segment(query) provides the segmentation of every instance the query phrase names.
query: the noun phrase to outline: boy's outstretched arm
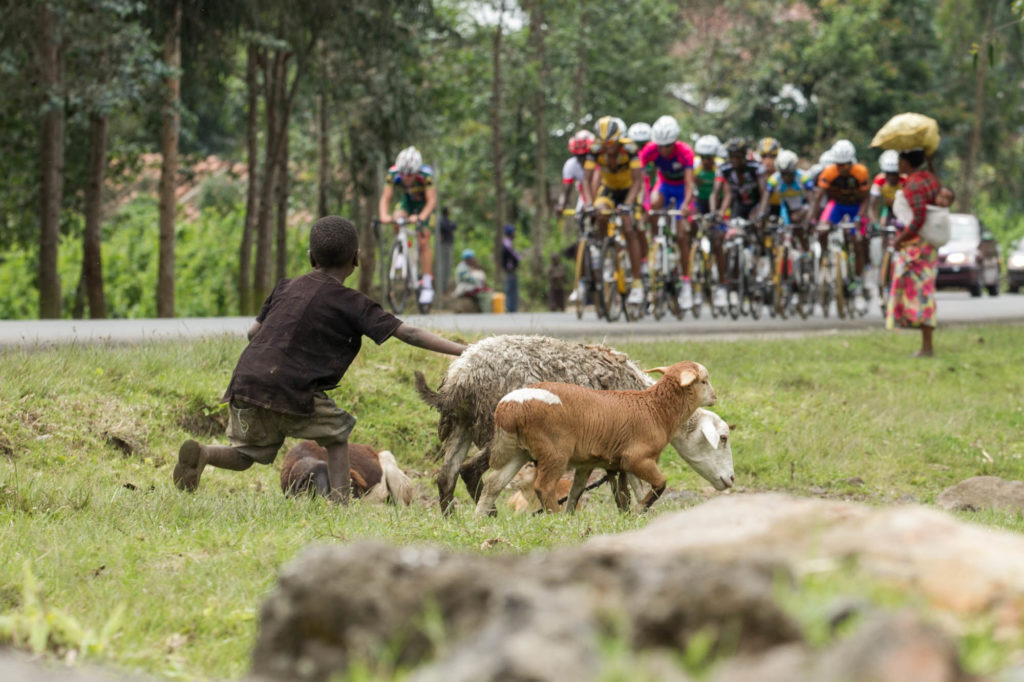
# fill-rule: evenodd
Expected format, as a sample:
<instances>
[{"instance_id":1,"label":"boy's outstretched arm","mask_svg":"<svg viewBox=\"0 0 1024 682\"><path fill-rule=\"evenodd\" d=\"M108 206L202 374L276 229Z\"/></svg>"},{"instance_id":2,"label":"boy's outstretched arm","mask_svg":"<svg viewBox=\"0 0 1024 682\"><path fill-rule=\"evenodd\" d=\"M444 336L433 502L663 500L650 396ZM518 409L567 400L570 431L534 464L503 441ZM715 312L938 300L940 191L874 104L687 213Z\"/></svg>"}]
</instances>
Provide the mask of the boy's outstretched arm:
<instances>
[{"instance_id":1,"label":"boy's outstretched arm","mask_svg":"<svg viewBox=\"0 0 1024 682\"><path fill-rule=\"evenodd\" d=\"M441 353L452 355L459 355L466 349L465 345L448 340L422 329L403 323L398 327L393 336L404 342L417 347Z\"/></svg>"}]
</instances>

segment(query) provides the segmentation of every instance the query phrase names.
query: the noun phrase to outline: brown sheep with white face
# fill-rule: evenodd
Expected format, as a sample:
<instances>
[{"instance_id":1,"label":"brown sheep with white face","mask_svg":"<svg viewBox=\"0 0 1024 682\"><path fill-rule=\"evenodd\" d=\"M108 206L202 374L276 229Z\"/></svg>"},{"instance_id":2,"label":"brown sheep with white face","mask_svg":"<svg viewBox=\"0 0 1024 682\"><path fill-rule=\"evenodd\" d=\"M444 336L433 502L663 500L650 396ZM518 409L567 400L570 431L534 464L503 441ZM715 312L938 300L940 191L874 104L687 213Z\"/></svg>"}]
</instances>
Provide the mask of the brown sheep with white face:
<instances>
[{"instance_id":1,"label":"brown sheep with white face","mask_svg":"<svg viewBox=\"0 0 1024 682\"><path fill-rule=\"evenodd\" d=\"M649 507L665 489L665 478L658 468L657 461L663 449L699 407L713 405L717 398L705 367L695 362L680 362L669 367L650 370L665 373L662 379L645 391L601 391L570 384L542 383L513 391L501 399L495 412L495 433L490 448L490 466L476 510L477 516L493 512L496 496L528 460L537 462L536 492L547 511L558 511L556 487L559 479L570 467L577 471L566 508L572 512L590 471L595 468L631 473L651 485L652 491L643 502Z\"/></svg>"}]
</instances>

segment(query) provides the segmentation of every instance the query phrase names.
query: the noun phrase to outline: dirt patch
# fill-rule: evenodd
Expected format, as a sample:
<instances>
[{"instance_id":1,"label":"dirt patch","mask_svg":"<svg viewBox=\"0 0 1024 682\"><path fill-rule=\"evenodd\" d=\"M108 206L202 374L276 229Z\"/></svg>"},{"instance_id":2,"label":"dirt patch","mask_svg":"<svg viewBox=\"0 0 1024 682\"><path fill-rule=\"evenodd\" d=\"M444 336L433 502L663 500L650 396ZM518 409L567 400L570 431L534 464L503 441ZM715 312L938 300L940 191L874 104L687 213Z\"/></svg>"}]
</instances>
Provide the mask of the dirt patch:
<instances>
[{"instance_id":1,"label":"dirt patch","mask_svg":"<svg viewBox=\"0 0 1024 682\"><path fill-rule=\"evenodd\" d=\"M191 435L203 438L213 438L224 434L227 424L227 414L221 410L207 406L185 408L177 418L176 423Z\"/></svg>"}]
</instances>

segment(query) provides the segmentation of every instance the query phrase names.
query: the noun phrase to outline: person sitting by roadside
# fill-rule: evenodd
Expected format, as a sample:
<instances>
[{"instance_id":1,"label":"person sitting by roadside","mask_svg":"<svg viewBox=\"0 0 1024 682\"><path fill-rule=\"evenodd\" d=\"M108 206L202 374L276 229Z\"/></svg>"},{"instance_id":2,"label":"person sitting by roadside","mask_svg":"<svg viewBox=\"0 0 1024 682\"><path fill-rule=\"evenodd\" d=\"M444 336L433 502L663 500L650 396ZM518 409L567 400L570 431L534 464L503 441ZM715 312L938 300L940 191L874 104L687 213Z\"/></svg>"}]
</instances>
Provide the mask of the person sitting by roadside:
<instances>
[{"instance_id":1,"label":"person sitting by roadside","mask_svg":"<svg viewBox=\"0 0 1024 682\"><path fill-rule=\"evenodd\" d=\"M486 282L486 274L477 261L474 250L467 247L462 253L460 261L455 270L456 283L454 292L455 300L455 311L463 313L482 313L481 294L491 291Z\"/></svg>"}]
</instances>

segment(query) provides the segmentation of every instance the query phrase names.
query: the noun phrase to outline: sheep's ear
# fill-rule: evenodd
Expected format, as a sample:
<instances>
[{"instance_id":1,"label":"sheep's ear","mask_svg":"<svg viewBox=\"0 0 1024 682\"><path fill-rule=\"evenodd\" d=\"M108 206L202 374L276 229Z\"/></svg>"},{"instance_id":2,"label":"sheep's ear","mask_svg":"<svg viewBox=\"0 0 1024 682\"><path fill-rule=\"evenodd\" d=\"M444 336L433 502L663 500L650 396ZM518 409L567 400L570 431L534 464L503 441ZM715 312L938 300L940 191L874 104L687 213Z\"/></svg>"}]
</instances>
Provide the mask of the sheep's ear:
<instances>
[{"instance_id":1,"label":"sheep's ear","mask_svg":"<svg viewBox=\"0 0 1024 682\"><path fill-rule=\"evenodd\" d=\"M718 449L721 441L717 429L710 419L702 419L700 424L701 432L713 449Z\"/></svg>"},{"instance_id":2,"label":"sheep's ear","mask_svg":"<svg viewBox=\"0 0 1024 682\"><path fill-rule=\"evenodd\" d=\"M681 386L686 387L693 383L698 378L698 374L692 370L683 370L680 375L680 382Z\"/></svg>"},{"instance_id":3,"label":"sheep's ear","mask_svg":"<svg viewBox=\"0 0 1024 682\"><path fill-rule=\"evenodd\" d=\"M666 366L653 368L644 370L645 373L654 373L665 374L667 370Z\"/></svg>"}]
</instances>

